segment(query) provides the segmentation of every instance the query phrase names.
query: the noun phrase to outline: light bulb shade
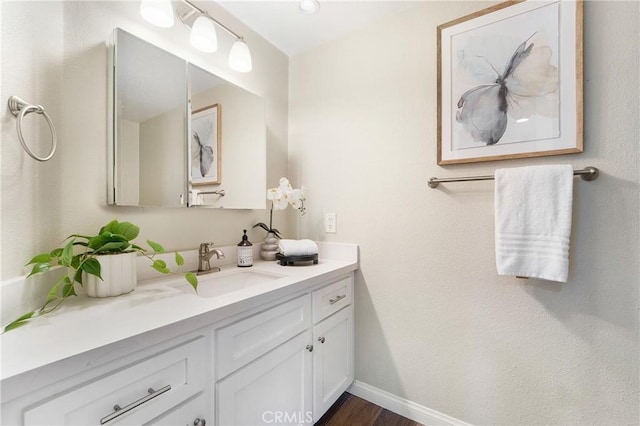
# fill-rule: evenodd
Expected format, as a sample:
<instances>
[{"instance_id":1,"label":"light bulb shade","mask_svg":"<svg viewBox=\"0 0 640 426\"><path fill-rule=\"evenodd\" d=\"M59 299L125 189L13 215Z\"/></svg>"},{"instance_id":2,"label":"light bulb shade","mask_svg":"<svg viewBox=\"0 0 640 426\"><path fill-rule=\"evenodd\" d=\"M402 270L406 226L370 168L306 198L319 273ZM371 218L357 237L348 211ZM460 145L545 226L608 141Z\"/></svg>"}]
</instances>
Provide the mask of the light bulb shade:
<instances>
[{"instance_id":1,"label":"light bulb shade","mask_svg":"<svg viewBox=\"0 0 640 426\"><path fill-rule=\"evenodd\" d=\"M172 5L170 0L141 0L140 12L144 19L156 26L165 28L172 27L174 23L174 14Z\"/></svg>"},{"instance_id":2,"label":"light bulb shade","mask_svg":"<svg viewBox=\"0 0 640 426\"><path fill-rule=\"evenodd\" d=\"M212 20L204 16L200 16L195 21L191 30L190 37L190 43L198 50L211 53L217 51L217 37L214 24Z\"/></svg>"},{"instance_id":3,"label":"light bulb shade","mask_svg":"<svg viewBox=\"0 0 640 426\"><path fill-rule=\"evenodd\" d=\"M229 56L228 62L231 69L240 72L250 72L252 69L252 61L250 52L248 47L244 40L241 38L236 40L232 46Z\"/></svg>"},{"instance_id":4,"label":"light bulb shade","mask_svg":"<svg viewBox=\"0 0 640 426\"><path fill-rule=\"evenodd\" d=\"M304 14L314 14L318 12L320 8L320 4L319 4L318 0L300 0L299 5L299 10Z\"/></svg>"}]
</instances>

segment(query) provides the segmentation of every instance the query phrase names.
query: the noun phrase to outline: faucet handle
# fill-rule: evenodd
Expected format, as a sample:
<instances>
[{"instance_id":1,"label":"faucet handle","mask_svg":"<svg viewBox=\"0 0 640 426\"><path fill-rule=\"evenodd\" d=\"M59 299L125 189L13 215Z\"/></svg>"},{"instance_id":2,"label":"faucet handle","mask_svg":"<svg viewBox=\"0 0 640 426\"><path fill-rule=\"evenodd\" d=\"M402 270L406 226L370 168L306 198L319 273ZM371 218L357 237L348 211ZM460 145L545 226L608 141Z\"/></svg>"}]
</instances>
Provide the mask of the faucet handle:
<instances>
[{"instance_id":1,"label":"faucet handle","mask_svg":"<svg viewBox=\"0 0 640 426\"><path fill-rule=\"evenodd\" d=\"M213 246L215 244L212 242L205 242L200 244L199 252L202 254L205 254L209 252L209 248Z\"/></svg>"}]
</instances>

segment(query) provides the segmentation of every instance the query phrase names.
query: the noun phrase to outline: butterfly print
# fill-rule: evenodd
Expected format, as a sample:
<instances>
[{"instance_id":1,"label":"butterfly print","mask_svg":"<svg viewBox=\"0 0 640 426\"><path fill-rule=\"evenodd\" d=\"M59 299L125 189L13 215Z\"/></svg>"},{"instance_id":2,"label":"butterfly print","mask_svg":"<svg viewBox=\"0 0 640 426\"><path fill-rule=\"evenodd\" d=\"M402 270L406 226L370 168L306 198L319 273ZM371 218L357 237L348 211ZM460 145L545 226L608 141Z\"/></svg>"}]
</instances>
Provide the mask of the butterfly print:
<instances>
[{"instance_id":1,"label":"butterfly print","mask_svg":"<svg viewBox=\"0 0 640 426\"><path fill-rule=\"evenodd\" d=\"M557 115L558 101L558 68L550 63L552 52L550 47L543 44L538 45L530 40L537 34L534 34L518 46L508 62L503 72L499 73L485 57L477 56L474 66L487 65L491 68L495 81L477 86L463 93L457 104L456 119L472 137L476 141L492 145L498 143L506 131L509 116L517 120L529 117L534 114L549 116Z\"/></svg>"},{"instance_id":2,"label":"butterfly print","mask_svg":"<svg viewBox=\"0 0 640 426\"><path fill-rule=\"evenodd\" d=\"M197 132L193 131L193 140L197 142L198 146L198 154L197 158L199 162L199 170L202 177L205 177L210 170L214 159L213 151L212 147L207 145L203 145Z\"/></svg>"}]
</instances>

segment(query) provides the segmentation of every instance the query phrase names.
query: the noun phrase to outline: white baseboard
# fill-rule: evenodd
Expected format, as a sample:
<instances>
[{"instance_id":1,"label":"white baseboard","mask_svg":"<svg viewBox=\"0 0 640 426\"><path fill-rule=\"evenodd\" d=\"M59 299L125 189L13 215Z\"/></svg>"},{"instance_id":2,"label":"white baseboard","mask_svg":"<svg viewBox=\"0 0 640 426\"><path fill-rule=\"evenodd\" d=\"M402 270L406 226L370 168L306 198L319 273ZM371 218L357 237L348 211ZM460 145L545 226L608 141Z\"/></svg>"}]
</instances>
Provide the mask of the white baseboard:
<instances>
[{"instance_id":1,"label":"white baseboard","mask_svg":"<svg viewBox=\"0 0 640 426\"><path fill-rule=\"evenodd\" d=\"M471 426L471 425L447 415L402 398L362 382L356 380L347 391L352 394L382 407L388 410L422 424L427 425L458 426Z\"/></svg>"}]
</instances>

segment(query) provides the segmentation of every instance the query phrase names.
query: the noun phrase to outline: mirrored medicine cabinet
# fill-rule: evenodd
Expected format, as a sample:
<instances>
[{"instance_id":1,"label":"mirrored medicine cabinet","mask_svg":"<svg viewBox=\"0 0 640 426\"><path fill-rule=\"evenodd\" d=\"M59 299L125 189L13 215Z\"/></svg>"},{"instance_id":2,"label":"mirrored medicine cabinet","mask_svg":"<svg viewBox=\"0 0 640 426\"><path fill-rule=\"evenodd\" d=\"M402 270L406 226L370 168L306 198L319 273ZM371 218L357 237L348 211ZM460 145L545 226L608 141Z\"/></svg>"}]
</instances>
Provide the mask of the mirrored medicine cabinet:
<instances>
[{"instance_id":1,"label":"mirrored medicine cabinet","mask_svg":"<svg viewBox=\"0 0 640 426\"><path fill-rule=\"evenodd\" d=\"M264 209L266 181L266 131L264 102L262 98L224 79L119 28L114 30L114 38L110 50L110 127L108 182L108 204L122 206L177 207L207 207L231 209Z\"/></svg>"}]
</instances>

